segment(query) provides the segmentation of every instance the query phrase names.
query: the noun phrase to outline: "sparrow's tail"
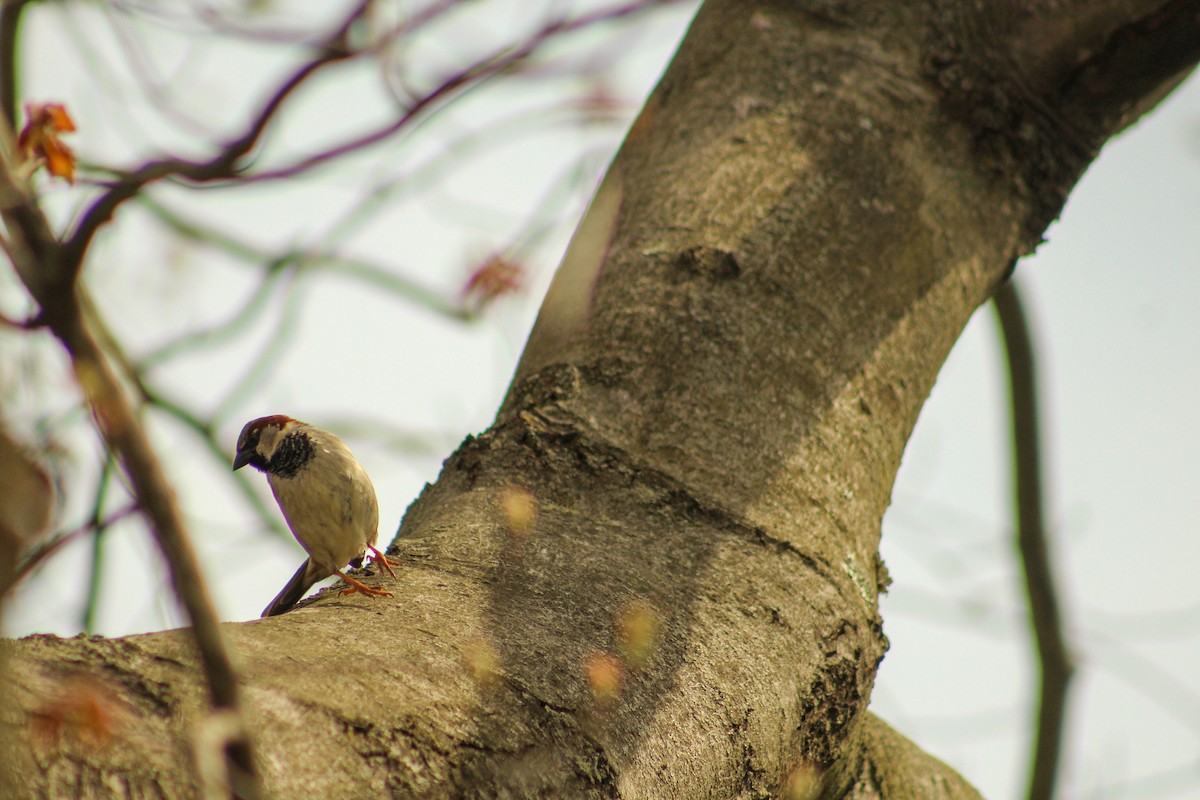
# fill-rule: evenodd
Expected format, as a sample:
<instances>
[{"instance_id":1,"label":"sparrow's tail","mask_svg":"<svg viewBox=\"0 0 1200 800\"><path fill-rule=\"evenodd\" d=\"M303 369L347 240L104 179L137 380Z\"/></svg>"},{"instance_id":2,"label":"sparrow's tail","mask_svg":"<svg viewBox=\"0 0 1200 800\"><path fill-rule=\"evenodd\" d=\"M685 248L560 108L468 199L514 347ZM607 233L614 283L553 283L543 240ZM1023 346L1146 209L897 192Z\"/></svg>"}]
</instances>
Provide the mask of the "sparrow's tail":
<instances>
[{"instance_id":1,"label":"sparrow's tail","mask_svg":"<svg viewBox=\"0 0 1200 800\"><path fill-rule=\"evenodd\" d=\"M281 591L267 607L260 616L265 617L277 615L287 612L298 602L317 580L313 575L309 575L310 561L306 559Z\"/></svg>"}]
</instances>

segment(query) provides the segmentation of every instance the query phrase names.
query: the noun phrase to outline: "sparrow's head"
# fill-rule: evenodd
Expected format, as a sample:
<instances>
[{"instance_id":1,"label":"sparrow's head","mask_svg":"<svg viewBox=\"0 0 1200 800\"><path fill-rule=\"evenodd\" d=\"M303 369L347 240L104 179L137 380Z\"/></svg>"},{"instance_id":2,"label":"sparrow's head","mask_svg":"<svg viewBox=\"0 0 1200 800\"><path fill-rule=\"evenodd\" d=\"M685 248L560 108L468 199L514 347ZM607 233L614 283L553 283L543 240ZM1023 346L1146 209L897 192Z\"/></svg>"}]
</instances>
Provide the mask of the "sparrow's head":
<instances>
[{"instance_id":1,"label":"sparrow's head","mask_svg":"<svg viewBox=\"0 0 1200 800\"><path fill-rule=\"evenodd\" d=\"M272 415L251 420L244 426L239 436L233 466L235 471L248 464L264 472L269 471L271 461L285 434L305 424L284 415Z\"/></svg>"}]
</instances>

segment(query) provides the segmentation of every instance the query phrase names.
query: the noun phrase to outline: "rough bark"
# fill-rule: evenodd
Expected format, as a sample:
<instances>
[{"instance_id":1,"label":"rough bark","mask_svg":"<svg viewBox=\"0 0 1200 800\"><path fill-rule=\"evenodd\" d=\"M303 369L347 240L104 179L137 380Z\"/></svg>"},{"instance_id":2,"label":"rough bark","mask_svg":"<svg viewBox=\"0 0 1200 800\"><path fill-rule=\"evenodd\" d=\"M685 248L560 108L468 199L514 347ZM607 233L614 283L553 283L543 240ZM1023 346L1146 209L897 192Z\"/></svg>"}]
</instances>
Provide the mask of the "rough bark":
<instances>
[{"instance_id":1,"label":"rough bark","mask_svg":"<svg viewBox=\"0 0 1200 800\"><path fill-rule=\"evenodd\" d=\"M240 663L267 786L277 797L766 797L800 793L812 775L830 797L974 797L966 782L866 712L877 665L887 649L876 599L888 580L878 556L880 522L905 443L941 363L971 313L1033 245L1102 141L1148 107L1195 57L1196 36L1123 73L1119 65L1165 29L1196 23L1197 2L764 2L709 0L612 165L558 273L494 427L464 443L410 509L391 552L406 565L392 600L326 598L279 618L225 627ZM7 645L14 702L0 710L12 754L2 759L14 797L194 796L193 743L208 723L189 638L168 632L115 640L36 637ZM13 734L62 677L83 669L100 674L129 714L118 745L97 752L70 745L39 750ZM623 648L620 620L630 607L648 609L658 635L643 663ZM531 531L503 511L514 488L537 499ZM607 703L588 665L620 665L620 691Z\"/></svg>"}]
</instances>

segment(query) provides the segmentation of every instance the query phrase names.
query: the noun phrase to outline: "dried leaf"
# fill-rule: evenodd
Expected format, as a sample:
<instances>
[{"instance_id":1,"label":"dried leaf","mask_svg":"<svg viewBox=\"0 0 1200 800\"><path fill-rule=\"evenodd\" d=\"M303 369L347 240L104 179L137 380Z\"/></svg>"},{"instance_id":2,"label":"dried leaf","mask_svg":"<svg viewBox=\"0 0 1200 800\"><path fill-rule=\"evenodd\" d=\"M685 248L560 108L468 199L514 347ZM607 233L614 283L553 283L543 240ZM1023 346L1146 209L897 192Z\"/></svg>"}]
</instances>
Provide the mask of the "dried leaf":
<instances>
[{"instance_id":1,"label":"dried leaf","mask_svg":"<svg viewBox=\"0 0 1200 800\"><path fill-rule=\"evenodd\" d=\"M481 308L504 296L517 293L524 287L525 269L523 265L494 254L488 258L471 273L461 292L464 299L471 301L477 308Z\"/></svg>"},{"instance_id":2,"label":"dried leaf","mask_svg":"<svg viewBox=\"0 0 1200 800\"><path fill-rule=\"evenodd\" d=\"M25 159L43 162L52 176L63 178L73 185L76 161L73 151L60 139L60 134L75 131L76 126L63 105L56 103L27 104L25 108L27 120L18 137L18 146Z\"/></svg>"}]
</instances>

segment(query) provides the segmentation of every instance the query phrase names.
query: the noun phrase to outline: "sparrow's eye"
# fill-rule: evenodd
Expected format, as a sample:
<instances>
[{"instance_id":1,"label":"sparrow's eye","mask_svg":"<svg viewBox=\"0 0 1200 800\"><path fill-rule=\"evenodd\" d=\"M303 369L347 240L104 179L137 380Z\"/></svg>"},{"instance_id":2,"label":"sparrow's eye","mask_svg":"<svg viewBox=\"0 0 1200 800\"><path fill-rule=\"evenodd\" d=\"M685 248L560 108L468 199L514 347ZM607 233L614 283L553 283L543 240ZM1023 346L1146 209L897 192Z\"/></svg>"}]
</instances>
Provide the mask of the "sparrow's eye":
<instances>
[{"instance_id":1,"label":"sparrow's eye","mask_svg":"<svg viewBox=\"0 0 1200 800\"><path fill-rule=\"evenodd\" d=\"M256 449L259 442L261 430L257 429L253 429L245 433L238 445L238 450L243 451L249 449Z\"/></svg>"}]
</instances>

